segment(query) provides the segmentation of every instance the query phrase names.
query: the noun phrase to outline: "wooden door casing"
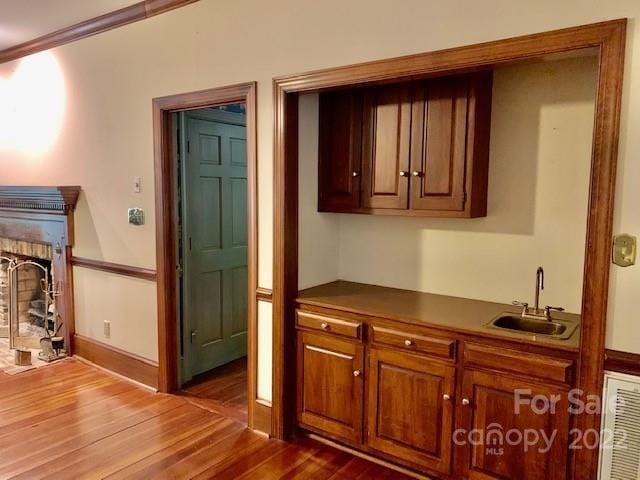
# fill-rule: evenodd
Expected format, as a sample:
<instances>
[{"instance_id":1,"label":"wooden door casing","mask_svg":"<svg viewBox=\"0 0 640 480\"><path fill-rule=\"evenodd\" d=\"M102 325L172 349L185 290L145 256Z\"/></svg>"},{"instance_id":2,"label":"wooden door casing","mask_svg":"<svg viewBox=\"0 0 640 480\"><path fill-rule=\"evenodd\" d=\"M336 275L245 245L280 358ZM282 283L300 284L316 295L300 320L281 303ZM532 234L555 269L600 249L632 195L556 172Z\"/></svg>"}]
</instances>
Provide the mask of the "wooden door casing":
<instances>
[{"instance_id":1,"label":"wooden door casing","mask_svg":"<svg viewBox=\"0 0 640 480\"><path fill-rule=\"evenodd\" d=\"M365 91L364 98L363 145L362 207L366 209L408 209L411 120L411 85L406 83L370 88Z\"/></svg>"},{"instance_id":2,"label":"wooden door casing","mask_svg":"<svg viewBox=\"0 0 640 480\"><path fill-rule=\"evenodd\" d=\"M297 411L298 421L301 426L325 433L333 437L354 445L362 444L364 385L364 345L326 335L299 331L297 335Z\"/></svg>"},{"instance_id":3,"label":"wooden door casing","mask_svg":"<svg viewBox=\"0 0 640 480\"><path fill-rule=\"evenodd\" d=\"M362 93L359 89L321 93L319 104L319 143L318 148L319 170L318 207L319 211L344 211L348 212L360 208L362 168Z\"/></svg>"},{"instance_id":4,"label":"wooden door casing","mask_svg":"<svg viewBox=\"0 0 640 480\"><path fill-rule=\"evenodd\" d=\"M418 466L427 468L446 474L450 473L452 452L451 447L455 392L455 366L432 360L425 357L393 350L371 348L368 353L369 365L367 379L368 400L367 431L366 446Z\"/></svg>"},{"instance_id":5,"label":"wooden door casing","mask_svg":"<svg viewBox=\"0 0 640 480\"><path fill-rule=\"evenodd\" d=\"M463 373L462 403L458 417L459 425L465 432L478 431L480 441L473 445L467 442L460 446L461 459L458 463L459 474L470 480L563 480L567 477L569 430L570 422L568 395L568 387L544 385L513 377L487 373L467 368ZM539 440L534 446L517 441L518 434L508 432L519 432L534 439L533 431L537 432ZM559 400L555 404L555 413L551 410L544 411L542 398L552 399L557 395ZM518 414L515 401L516 389L522 398L532 399L531 405L520 404ZM554 440L546 452L546 444L543 435ZM460 436L459 441L466 438Z\"/></svg>"}]
</instances>

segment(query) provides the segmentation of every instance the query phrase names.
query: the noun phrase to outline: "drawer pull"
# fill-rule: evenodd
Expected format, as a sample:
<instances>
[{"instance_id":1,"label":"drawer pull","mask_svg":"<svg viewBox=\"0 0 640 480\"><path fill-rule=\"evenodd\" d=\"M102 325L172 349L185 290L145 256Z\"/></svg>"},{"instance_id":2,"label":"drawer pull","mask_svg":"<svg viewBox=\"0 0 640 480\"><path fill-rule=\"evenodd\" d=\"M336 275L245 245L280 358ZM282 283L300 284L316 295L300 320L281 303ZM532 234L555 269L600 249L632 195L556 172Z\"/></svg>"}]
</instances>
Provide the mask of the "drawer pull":
<instances>
[{"instance_id":1,"label":"drawer pull","mask_svg":"<svg viewBox=\"0 0 640 480\"><path fill-rule=\"evenodd\" d=\"M468 399L464 398L462 400L462 405L467 406L471 405L470 404L470 401Z\"/></svg>"},{"instance_id":2,"label":"drawer pull","mask_svg":"<svg viewBox=\"0 0 640 480\"><path fill-rule=\"evenodd\" d=\"M449 396L451 395L445 394L444 393L443 398L445 401L449 401L451 397Z\"/></svg>"},{"instance_id":3,"label":"drawer pull","mask_svg":"<svg viewBox=\"0 0 640 480\"><path fill-rule=\"evenodd\" d=\"M359 377L361 375L361 371L359 370L354 370L353 372L353 376L355 377Z\"/></svg>"},{"instance_id":4,"label":"drawer pull","mask_svg":"<svg viewBox=\"0 0 640 480\"><path fill-rule=\"evenodd\" d=\"M409 339L405 339L404 342L405 346L409 347L410 346L414 345L414 342L413 341Z\"/></svg>"},{"instance_id":5,"label":"drawer pull","mask_svg":"<svg viewBox=\"0 0 640 480\"><path fill-rule=\"evenodd\" d=\"M330 327L328 323L324 322L322 323L321 324L321 328L324 330L329 330L329 326Z\"/></svg>"}]
</instances>

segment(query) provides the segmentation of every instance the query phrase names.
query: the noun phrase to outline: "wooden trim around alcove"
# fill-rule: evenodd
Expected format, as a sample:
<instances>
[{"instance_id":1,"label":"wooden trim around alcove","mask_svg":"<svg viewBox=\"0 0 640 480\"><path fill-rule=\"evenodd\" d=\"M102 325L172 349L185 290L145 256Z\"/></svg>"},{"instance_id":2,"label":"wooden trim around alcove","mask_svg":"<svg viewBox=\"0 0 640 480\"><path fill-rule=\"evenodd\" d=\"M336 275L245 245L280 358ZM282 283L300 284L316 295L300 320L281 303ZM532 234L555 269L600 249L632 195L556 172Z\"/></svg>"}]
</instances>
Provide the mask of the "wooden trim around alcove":
<instances>
[{"instance_id":1,"label":"wooden trim around alcove","mask_svg":"<svg viewBox=\"0 0 640 480\"><path fill-rule=\"evenodd\" d=\"M247 207L248 227L248 329L247 370L248 423L250 428L262 430L266 413L257 405L257 261L258 227L257 207L257 83L252 82L157 98L152 101L155 180L157 284L158 300L158 326L159 358L158 387L161 392L171 392L178 389L178 357L177 278L176 230L174 159L171 138L171 113L233 103L246 103L247 171L248 197Z\"/></svg>"},{"instance_id":2,"label":"wooden trim around alcove","mask_svg":"<svg viewBox=\"0 0 640 480\"><path fill-rule=\"evenodd\" d=\"M71 264L76 267L80 267L98 271L106 272L150 281L156 281L156 270L114 263L73 256L71 259Z\"/></svg>"},{"instance_id":3,"label":"wooden trim around alcove","mask_svg":"<svg viewBox=\"0 0 640 480\"><path fill-rule=\"evenodd\" d=\"M74 334L75 356L79 357L86 360L91 363L150 387L157 390L158 370L158 363L148 359L78 334Z\"/></svg>"},{"instance_id":4,"label":"wooden trim around alcove","mask_svg":"<svg viewBox=\"0 0 640 480\"><path fill-rule=\"evenodd\" d=\"M53 48L103 32L151 17L199 1L197 0L145 0L123 8L79 23L11 47L0 51L0 64L18 59L35 53Z\"/></svg>"},{"instance_id":5,"label":"wooden trim around alcove","mask_svg":"<svg viewBox=\"0 0 640 480\"><path fill-rule=\"evenodd\" d=\"M607 349L605 355L604 369L608 371L623 373L631 375L640 376L640 354Z\"/></svg>"},{"instance_id":6,"label":"wooden trim around alcove","mask_svg":"<svg viewBox=\"0 0 640 480\"><path fill-rule=\"evenodd\" d=\"M593 136L582 306L583 321L577 379L577 387L586 395L601 395L603 390L606 322L609 281L612 228L627 19L618 19L604 22L437 51L281 77L274 80L274 247L273 270L273 366L272 435L282 439L290 437L295 431L296 423L295 393L296 389L294 304L298 287L298 96L303 93L432 77L472 71L507 63L527 61L584 49L596 49L598 53L598 74ZM598 449L581 448L573 451L569 478L579 480L597 477ZM600 415L581 414L575 417L575 426L583 432L600 430Z\"/></svg>"}]
</instances>

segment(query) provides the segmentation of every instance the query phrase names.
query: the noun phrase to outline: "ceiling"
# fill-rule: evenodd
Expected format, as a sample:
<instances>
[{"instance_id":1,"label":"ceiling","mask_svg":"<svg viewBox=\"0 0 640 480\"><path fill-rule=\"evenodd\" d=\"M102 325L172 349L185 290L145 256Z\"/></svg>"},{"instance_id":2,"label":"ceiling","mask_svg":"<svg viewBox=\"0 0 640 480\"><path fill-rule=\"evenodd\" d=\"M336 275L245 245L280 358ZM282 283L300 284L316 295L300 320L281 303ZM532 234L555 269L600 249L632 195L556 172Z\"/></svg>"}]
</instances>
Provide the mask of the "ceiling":
<instances>
[{"instance_id":1,"label":"ceiling","mask_svg":"<svg viewBox=\"0 0 640 480\"><path fill-rule=\"evenodd\" d=\"M141 0L0 0L0 51L8 48L73 25L92 18L139 2Z\"/></svg>"}]
</instances>

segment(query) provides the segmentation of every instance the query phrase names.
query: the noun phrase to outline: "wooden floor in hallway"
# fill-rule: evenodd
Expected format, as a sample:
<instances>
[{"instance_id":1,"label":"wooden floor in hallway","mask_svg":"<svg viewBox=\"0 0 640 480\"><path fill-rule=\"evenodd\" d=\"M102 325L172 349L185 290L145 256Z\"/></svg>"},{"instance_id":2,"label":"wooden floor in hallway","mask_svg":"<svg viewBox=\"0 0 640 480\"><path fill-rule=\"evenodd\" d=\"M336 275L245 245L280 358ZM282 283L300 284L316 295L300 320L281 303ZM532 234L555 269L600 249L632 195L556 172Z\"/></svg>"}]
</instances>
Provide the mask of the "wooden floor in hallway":
<instances>
[{"instance_id":1,"label":"wooden floor in hallway","mask_svg":"<svg viewBox=\"0 0 640 480\"><path fill-rule=\"evenodd\" d=\"M272 440L248 430L243 422L201 407L180 395L155 394L75 360L69 360L12 376L0 372L0 478L35 479L134 479L169 478L173 479L210 478L221 479L405 479L409 477L308 439L286 442Z\"/></svg>"},{"instance_id":2,"label":"wooden floor in hallway","mask_svg":"<svg viewBox=\"0 0 640 480\"><path fill-rule=\"evenodd\" d=\"M246 424L247 420L247 358L244 357L197 376L183 388L181 395L185 396L193 403L201 407L224 416L235 419Z\"/></svg>"}]
</instances>

